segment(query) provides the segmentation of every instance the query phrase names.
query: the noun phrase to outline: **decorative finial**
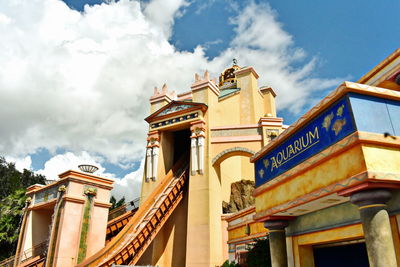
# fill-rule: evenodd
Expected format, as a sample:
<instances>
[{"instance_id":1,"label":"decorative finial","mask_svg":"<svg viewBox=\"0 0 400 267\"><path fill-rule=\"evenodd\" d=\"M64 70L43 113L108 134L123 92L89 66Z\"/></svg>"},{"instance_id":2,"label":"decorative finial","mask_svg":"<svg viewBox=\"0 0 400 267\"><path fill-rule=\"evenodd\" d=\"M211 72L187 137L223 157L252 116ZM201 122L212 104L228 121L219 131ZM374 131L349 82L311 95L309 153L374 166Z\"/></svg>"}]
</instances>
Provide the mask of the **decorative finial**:
<instances>
[{"instance_id":1,"label":"decorative finial","mask_svg":"<svg viewBox=\"0 0 400 267\"><path fill-rule=\"evenodd\" d=\"M167 89L168 87L166 83L164 83L162 87L162 93L165 94L167 93Z\"/></svg>"},{"instance_id":2,"label":"decorative finial","mask_svg":"<svg viewBox=\"0 0 400 267\"><path fill-rule=\"evenodd\" d=\"M200 75L196 73L195 74L195 82L199 82L200 80Z\"/></svg>"},{"instance_id":3,"label":"decorative finial","mask_svg":"<svg viewBox=\"0 0 400 267\"><path fill-rule=\"evenodd\" d=\"M153 93L154 96L159 94L158 88L156 87L154 87L154 95Z\"/></svg>"},{"instance_id":4,"label":"decorative finial","mask_svg":"<svg viewBox=\"0 0 400 267\"><path fill-rule=\"evenodd\" d=\"M237 59L233 58L233 59L232 62L233 60L233 65L237 65Z\"/></svg>"},{"instance_id":5,"label":"decorative finial","mask_svg":"<svg viewBox=\"0 0 400 267\"><path fill-rule=\"evenodd\" d=\"M206 70L204 74L204 79L208 81L210 79L209 76L209 72Z\"/></svg>"}]
</instances>

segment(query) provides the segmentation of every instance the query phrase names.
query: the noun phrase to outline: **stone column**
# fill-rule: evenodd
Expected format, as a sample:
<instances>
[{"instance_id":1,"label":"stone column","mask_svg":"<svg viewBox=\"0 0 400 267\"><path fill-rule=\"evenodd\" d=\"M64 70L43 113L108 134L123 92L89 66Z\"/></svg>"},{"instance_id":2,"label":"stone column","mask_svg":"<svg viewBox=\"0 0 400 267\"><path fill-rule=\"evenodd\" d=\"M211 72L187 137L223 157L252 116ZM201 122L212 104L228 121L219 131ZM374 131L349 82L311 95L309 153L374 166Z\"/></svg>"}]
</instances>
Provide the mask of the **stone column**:
<instances>
[{"instance_id":1,"label":"stone column","mask_svg":"<svg viewBox=\"0 0 400 267\"><path fill-rule=\"evenodd\" d=\"M198 137L198 170L200 175L203 175L204 169L204 158L205 134L203 129L201 129L197 135Z\"/></svg>"},{"instance_id":2,"label":"stone column","mask_svg":"<svg viewBox=\"0 0 400 267\"><path fill-rule=\"evenodd\" d=\"M196 174L198 170L198 166L197 149L197 137L194 131L193 131L190 138L191 138L191 156L190 154L191 162L191 174L192 176L196 175Z\"/></svg>"},{"instance_id":3,"label":"stone column","mask_svg":"<svg viewBox=\"0 0 400 267\"><path fill-rule=\"evenodd\" d=\"M149 141L148 144L146 152L146 182L150 182L149 181L153 175L152 174L152 168L153 170L152 163L152 151L151 144Z\"/></svg>"},{"instance_id":4,"label":"stone column","mask_svg":"<svg viewBox=\"0 0 400 267\"><path fill-rule=\"evenodd\" d=\"M288 227L288 222L283 220L273 220L269 221L265 221L263 226L269 230L269 237L270 247L271 261L272 267L287 267L287 259L286 240L285 227Z\"/></svg>"},{"instance_id":5,"label":"stone column","mask_svg":"<svg viewBox=\"0 0 400 267\"><path fill-rule=\"evenodd\" d=\"M386 203L391 197L390 191L383 189L374 189L372 190L361 191L352 194L350 199L352 203L359 206L360 215L364 233L368 255L369 261L371 267L393 267L397 266L394 246L390 222L388 213L386 209Z\"/></svg>"},{"instance_id":6,"label":"stone column","mask_svg":"<svg viewBox=\"0 0 400 267\"><path fill-rule=\"evenodd\" d=\"M154 181L156 181L158 173L158 165L159 149L160 145L157 139L155 139L153 144L152 151L152 162L153 160L152 167L152 175L151 179Z\"/></svg>"}]
</instances>

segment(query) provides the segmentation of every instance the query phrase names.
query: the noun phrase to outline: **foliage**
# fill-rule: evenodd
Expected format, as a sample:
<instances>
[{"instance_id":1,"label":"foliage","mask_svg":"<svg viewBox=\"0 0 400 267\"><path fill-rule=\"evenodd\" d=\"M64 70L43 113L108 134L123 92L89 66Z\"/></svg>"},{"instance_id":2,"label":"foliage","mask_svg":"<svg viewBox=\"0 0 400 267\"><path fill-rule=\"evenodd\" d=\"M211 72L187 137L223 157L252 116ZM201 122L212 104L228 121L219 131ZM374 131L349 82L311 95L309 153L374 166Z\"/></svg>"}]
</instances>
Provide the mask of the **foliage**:
<instances>
[{"instance_id":1,"label":"foliage","mask_svg":"<svg viewBox=\"0 0 400 267\"><path fill-rule=\"evenodd\" d=\"M15 254L16 244L18 239L20 223L22 216L26 198L25 193L28 186L39 183L44 185L45 181L45 176L35 174L31 171L25 169L22 173L15 168L15 164L6 162L4 158L0 156L0 180L2 184L0 187L0 261Z\"/></svg>"},{"instance_id":2,"label":"foliage","mask_svg":"<svg viewBox=\"0 0 400 267\"><path fill-rule=\"evenodd\" d=\"M234 262L229 262L229 260L227 260L219 267L240 267L240 265Z\"/></svg>"},{"instance_id":3,"label":"foliage","mask_svg":"<svg viewBox=\"0 0 400 267\"><path fill-rule=\"evenodd\" d=\"M0 200L0 260L8 257L13 255L16 243L18 240L19 230L19 226L22 215L26 197L25 194L25 190L19 189L12 194Z\"/></svg>"},{"instance_id":4,"label":"foliage","mask_svg":"<svg viewBox=\"0 0 400 267\"><path fill-rule=\"evenodd\" d=\"M0 178L2 185L0 188L0 199L2 199L13 193L19 189L25 189L29 186L35 184L45 184L46 178L42 175L34 174L32 171L24 169L22 173L17 170L14 163L9 163L2 157L0 157Z\"/></svg>"},{"instance_id":5,"label":"foliage","mask_svg":"<svg viewBox=\"0 0 400 267\"><path fill-rule=\"evenodd\" d=\"M249 251L247 255L247 263L249 267L270 267L271 265L270 256L269 239L267 238L265 239L258 239L254 240L256 241L253 246Z\"/></svg>"},{"instance_id":6,"label":"foliage","mask_svg":"<svg viewBox=\"0 0 400 267\"><path fill-rule=\"evenodd\" d=\"M122 197L118 202L113 195L112 197L111 195L110 202L113 205L110 208L110 210L117 208L123 205L124 203L125 205L125 197Z\"/></svg>"}]
</instances>

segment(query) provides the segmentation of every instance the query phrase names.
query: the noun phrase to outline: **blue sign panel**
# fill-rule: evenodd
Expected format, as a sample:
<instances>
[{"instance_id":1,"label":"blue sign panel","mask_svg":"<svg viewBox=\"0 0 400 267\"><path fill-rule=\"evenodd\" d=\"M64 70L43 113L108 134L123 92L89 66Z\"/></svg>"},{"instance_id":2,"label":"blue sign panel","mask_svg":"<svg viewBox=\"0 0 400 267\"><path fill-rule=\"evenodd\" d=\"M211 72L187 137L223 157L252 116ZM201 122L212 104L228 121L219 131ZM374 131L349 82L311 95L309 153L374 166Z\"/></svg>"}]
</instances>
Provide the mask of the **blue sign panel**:
<instances>
[{"instance_id":1,"label":"blue sign panel","mask_svg":"<svg viewBox=\"0 0 400 267\"><path fill-rule=\"evenodd\" d=\"M356 130L346 96L344 97L303 127L302 129L296 132L289 138L281 144L255 162L255 178L257 187L294 167L300 163L340 140Z\"/></svg>"}]
</instances>

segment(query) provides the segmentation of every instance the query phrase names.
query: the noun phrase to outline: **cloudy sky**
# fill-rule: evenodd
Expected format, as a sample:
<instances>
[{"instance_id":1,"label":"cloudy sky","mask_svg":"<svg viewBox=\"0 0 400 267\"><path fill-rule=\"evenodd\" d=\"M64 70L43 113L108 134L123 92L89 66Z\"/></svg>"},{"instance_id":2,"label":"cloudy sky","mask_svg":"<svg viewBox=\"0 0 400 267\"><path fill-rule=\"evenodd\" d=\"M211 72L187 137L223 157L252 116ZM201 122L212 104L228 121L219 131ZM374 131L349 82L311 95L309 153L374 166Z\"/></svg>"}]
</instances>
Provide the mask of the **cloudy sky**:
<instances>
[{"instance_id":1,"label":"cloudy sky","mask_svg":"<svg viewBox=\"0 0 400 267\"><path fill-rule=\"evenodd\" d=\"M170 89L180 92L189 91L195 72L203 73L207 69L215 77L236 58L240 66L253 65L260 75L260 85L271 85L278 94L278 114L284 117L287 124L291 123L331 90L345 80L355 81L397 48L400 42L398 31L400 24L398 13L400 0L368 1L362 0L310 1L159 0L144 1L130 0L111 1L89 0L0 0L0 122L0 154L20 168L27 168L46 175L50 179L56 179L58 174L69 169L76 169L78 164L89 163L100 167L98 174L116 179L115 195L132 199L137 196L140 189L147 126L143 118L149 115L149 99L154 87L167 83Z\"/></svg>"}]
</instances>

